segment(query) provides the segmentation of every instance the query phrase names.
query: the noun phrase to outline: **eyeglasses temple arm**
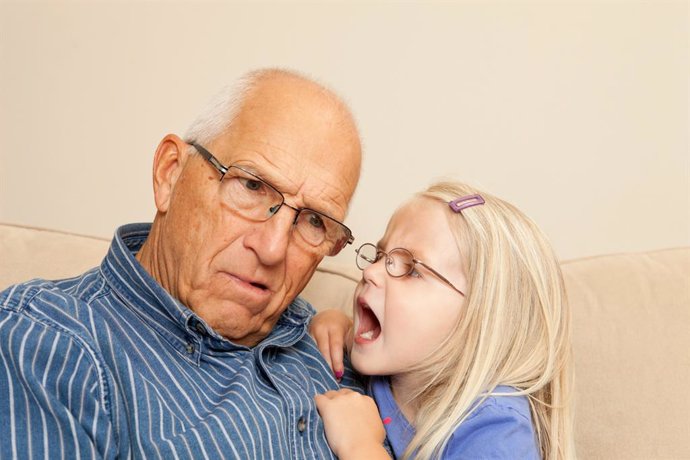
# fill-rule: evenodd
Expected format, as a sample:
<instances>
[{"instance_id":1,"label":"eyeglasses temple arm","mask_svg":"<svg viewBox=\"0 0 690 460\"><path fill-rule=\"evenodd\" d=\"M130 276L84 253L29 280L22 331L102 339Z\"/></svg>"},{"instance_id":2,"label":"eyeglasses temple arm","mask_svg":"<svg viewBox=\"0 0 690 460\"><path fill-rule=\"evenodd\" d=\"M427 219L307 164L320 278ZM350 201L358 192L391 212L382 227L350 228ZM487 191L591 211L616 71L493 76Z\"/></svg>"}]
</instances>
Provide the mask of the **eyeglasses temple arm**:
<instances>
[{"instance_id":1,"label":"eyeglasses temple arm","mask_svg":"<svg viewBox=\"0 0 690 460\"><path fill-rule=\"evenodd\" d=\"M450 281L435 270L429 266L422 262L416 259L412 259L415 260L413 261L423 266L430 271L441 280L444 282L465 298L465 294L454 286Z\"/></svg>"},{"instance_id":2,"label":"eyeglasses temple arm","mask_svg":"<svg viewBox=\"0 0 690 460\"><path fill-rule=\"evenodd\" d=\"M221 174L221 178L228 172L228 168L222 164L206 149L202 146L194 142L189 143L201 154L203 158L213 165Z\"/></svg>"}]
</instances>

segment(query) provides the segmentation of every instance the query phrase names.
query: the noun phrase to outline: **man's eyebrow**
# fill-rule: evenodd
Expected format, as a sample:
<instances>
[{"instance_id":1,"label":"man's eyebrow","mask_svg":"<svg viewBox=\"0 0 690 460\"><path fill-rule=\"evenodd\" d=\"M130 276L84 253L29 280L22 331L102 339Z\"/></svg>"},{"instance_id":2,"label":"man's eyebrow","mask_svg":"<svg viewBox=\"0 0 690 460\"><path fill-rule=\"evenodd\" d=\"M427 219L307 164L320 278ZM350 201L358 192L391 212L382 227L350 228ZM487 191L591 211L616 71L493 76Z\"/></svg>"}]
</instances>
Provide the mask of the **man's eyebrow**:
<instances>
[{"instance_id":1,"label":"man's eyebrow","mask_svg":"<svg viewBox=\"0 0 690 460\"><path fill-rule=\"evenodd\" d=\"M254 165L249 164L245 164L241 162L234 162L229 165L238 167L258 177L262 180L272 185L273 185L271 181L265 177L265 174L257 169Z\"/></svg>"},{"instance_id":2,"label":"man's eyebrow","mask_svg":"<svg viewBox=\"0 0 690 460\"><path fill-rule=\"evenodd\" d=\"M287 192L285 192L283 188L275 184L278 182L275 177L272 177L264 172L263 170L259 170L258 168L251 164L246 164L239 162L235 163L232 163L232 166L236 166L256 176L260 179L280 192L284 194L290 194Z\"/></svg>"}]
</instances>

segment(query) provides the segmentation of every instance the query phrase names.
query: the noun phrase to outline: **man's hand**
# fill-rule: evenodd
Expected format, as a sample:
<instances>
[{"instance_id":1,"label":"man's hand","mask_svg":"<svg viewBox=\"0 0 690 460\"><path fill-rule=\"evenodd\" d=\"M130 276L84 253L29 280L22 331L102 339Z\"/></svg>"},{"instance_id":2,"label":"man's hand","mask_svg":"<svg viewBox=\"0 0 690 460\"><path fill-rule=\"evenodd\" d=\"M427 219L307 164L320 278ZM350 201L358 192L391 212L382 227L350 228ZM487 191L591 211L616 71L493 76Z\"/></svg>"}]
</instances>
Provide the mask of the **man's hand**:
<instances>
[{"instance_id":1,"label":"man's hand","mask_svg":"<svg viewBox=\"0 0 690 460\"><path fill-rule=\"evenodd\" d=\"M382 444L385 438L385 431L376 405L373 399L348 389L342 389L337 391L330 391L324 394L315 396L316 406L323 420L327 439L330 447L341 460L361 460L390 459Z\"/></svg>"},{"instance_id":2,"label":"man's hand","mask_svg":"<svg viewBox=\"0 0 690 460\"><path fill-rule=\"evenodd\" d=\"M352 321L342 311L335 309L330 309L317 313L309 325L309 332L314 338L320 351L333 371L338 381L343 375L344 370L343 359L343 355L345 347L350 350L352 343Z\"/></svg>"}]
</instances>

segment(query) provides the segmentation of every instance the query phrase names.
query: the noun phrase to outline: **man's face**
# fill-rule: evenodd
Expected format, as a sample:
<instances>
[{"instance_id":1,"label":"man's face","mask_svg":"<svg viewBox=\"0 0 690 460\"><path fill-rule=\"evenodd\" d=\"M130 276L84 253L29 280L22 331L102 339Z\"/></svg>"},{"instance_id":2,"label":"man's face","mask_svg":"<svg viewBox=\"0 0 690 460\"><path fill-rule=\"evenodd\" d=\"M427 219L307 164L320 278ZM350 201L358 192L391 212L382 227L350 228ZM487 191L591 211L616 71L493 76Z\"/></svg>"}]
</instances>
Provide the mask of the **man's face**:
<instances>
[{"instance_id":1,"label":"man's face","mask_svg":"<svg viewBox=\"0 0 690 460\"><path fill-rule=\"evenodd\" d=\"M178 175L174 179L168 207L162 217L156 264L160 271L158 278L165 288L202 318L220 334L239 344L254 345L268 334L284 309L305 286L322 257L299 244L292 228L295 211L285 206L266 222L255 222L242 217L227 206L221 197L220 174L199 155L187 156L183 153ZM280 93L269 85L252 96L244 106L231 131L205 146L225 165L238 165L262 178L284 194L286 203L296 208L309 207L342 222L359 174L359 141L349 120L324 99L324 95L299 87Z\"/></svg>"}]
</instances>

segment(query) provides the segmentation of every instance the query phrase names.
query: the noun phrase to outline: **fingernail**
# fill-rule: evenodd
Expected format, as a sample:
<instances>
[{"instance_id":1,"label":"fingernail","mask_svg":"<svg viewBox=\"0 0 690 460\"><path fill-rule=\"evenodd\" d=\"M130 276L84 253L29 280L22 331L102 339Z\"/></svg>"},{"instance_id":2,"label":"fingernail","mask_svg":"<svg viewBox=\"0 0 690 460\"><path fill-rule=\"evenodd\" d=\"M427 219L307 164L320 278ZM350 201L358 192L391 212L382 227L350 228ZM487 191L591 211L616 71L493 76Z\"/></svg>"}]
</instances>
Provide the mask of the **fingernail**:
<instances>
[{"instance_id":1,"label":"fingernail","mask_svg":"<svg viewBox=\"0 0 690 460\"><path fill-rule=\"evenodd\" d=\"M385 417L382 421L383 424L386 425L390 423L391 423L392 420L391 417Z\"/></svg>"},{"instance_id":2,"label":"fingernail","mask_svg":"<svg viewBox=\"0 0 690 460\"><path fill-rule=\"evenodd\" d=\"M340 380L344 374L345 373L341 370L339 370L335 372L335 375L336 379Z\"/></svg>"}]
</instances>

